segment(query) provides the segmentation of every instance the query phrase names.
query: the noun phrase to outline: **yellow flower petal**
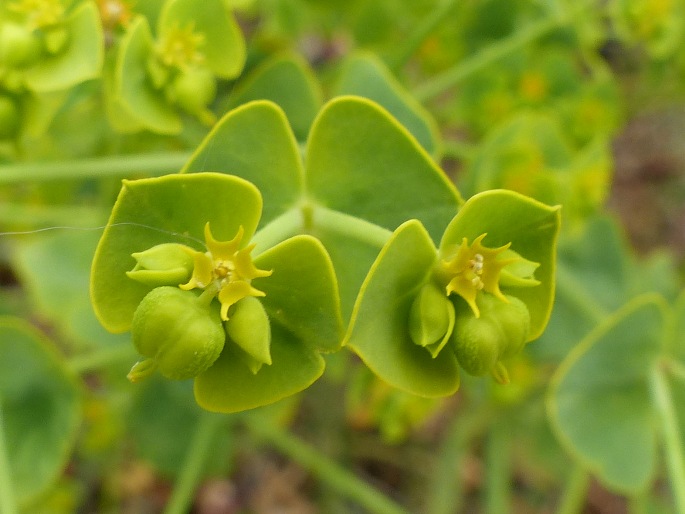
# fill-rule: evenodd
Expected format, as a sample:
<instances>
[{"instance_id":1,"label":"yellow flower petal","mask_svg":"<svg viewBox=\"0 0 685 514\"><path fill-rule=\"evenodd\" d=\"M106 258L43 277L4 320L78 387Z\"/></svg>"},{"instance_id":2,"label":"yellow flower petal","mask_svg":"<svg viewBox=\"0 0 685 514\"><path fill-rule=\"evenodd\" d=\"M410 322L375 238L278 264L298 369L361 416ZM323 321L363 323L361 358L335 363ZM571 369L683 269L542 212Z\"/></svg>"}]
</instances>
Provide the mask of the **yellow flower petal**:
<instances>
[{"instance_id":1,"label":"yellow flower petal","mask_svg":"<svg viewBox=\"0 0 685 514\"><path fill-rule=\"evenodd\" d=\"M219 293L218 297L221 304L221 317L224 321L228 319L228 311L231 306L243 298L250 296L257 296L255 297L265 296L265 293L251 286L248 282L242 281L234 281L223 286Z\"/></svg>"},{"instance_id":2,"label":"yellow flower petal","mask_svg":"<svg viewBox=\"0 0 685 514\"><path fill-rule=\"evenodd\" d=\"M188 283L180 285L178 286L184 290L190 290L196 288L204 288L212 282L213 276L214 263L211 257L205 253L197 251L193 254L194 263L194 267L192 276Z\"/></svg>"},{"instance_id":3,"label":"yellow flower petal","mask_svg":"<svg viewBox=\"0 0 685 514\"><path fill-rule=\"evenodd\" d=\"M217 241L212 235L209 222L205 226L204 232L207 249L215 260L232 260L234 255L239 249L244 233L245 232L241 224L236 235L232 240L224 242Z\"/></svg>"},{"instance_id":4,"label":"yellow flower petal","mask_svg":"<svg viewBox=\"0 0 685 514\"><path fill-rule=\"evenodd\" d=\"M235 268L239 276L244 279L250 280L255 278L266 277L272 274L272 270L262 270L257 268L254 264L250 255L256 244L252 244L237 252L234 257Z\"/></svg>"}]
</instances>

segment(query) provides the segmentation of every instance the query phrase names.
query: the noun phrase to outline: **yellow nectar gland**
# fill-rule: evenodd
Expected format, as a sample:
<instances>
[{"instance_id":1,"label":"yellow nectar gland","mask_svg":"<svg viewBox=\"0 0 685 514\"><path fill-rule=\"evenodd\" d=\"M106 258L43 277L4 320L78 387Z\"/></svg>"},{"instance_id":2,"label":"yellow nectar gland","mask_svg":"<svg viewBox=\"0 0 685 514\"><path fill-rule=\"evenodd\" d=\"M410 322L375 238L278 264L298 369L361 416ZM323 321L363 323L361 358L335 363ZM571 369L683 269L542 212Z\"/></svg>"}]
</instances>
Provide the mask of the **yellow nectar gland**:
<instances>
[{"instance_id":1,"label":"yellow nectar gland","mask_svg":"<svg viewBox=\"0 0 685 514\"><path fill-rule=\"evenodd\" d=\"M224 321L228 319L228 311L231 306L243 298L250 296L260 297L265 296L264 292L254 288L251 284L251 279L270 276L272 271L258 269L253 263L250 254L256 245L252 244L240 249L244 231L241 225L236 235L231 241L222 242L215 240L211 233L209 223L205 224L205 240L208 252L193 251L194 267L191 279L185 284L178 286L185 291L197 288L204 289L209 292L212 298L217 295L221 305L221 317Z\"/></svg>"},{"instance_id":2,"label":"yellow nectar gland","mask_svg":"<svg viewBox=\"0 0 685 514\"><path fill-rule=\"evenodd\" d=\"M481 244L487 234L482 234L474 240L470 246L467 238L463 238L462 243L451 258L441 261L441 274L447 277L446 294L456 293L464 299L470 307L477 318L481 315L475 299L479 291L484 291L492 294L506 303L506 298L500 290L499 285L501 270L506 266L517 260L515 259L498 259L499 255L510 247L510 243L498 248L493 249L485 247Z\"/></svg>"}]
</instances>

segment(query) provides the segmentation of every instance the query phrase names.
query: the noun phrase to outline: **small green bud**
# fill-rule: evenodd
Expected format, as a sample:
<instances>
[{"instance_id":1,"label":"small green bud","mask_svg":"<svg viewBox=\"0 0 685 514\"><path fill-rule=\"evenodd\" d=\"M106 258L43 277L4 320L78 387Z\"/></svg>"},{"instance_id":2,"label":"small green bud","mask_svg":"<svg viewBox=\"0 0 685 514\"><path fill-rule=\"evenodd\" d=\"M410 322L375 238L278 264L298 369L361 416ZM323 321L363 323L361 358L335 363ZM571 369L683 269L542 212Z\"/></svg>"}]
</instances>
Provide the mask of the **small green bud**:
<instances>
[{"instance_id":1,"label":"small green bud","mask_svg":"<svg viewBox=\"0 0 685 514\"><path fill-rule=\"evenodd\" d=\"M240 300L235 304L225 325L226 332L231 340L245 352L247 363L253 373L257 373L263 364L271 365L270 347L271 341L271 330L269 318L260 301L255 297L248 296Z\"/></svg>"},{"instance_id":2,"label":"small green bud","mask_svg":"<svg viewBox=\"0 0 685 514\"><path fill-rule=\"evenodd\" d=\"M211 69L204 67L194 67L179 72L171 83L167 91L168 98L170 102L176 104L190 114L203 116L207 112L207 107L213 100L216 94L216 81Z\"/></svg>"},{"instance_id":3,"label":"small green bud","mask_svg":"<svg viewBox=\"0 0 685 514\"><path fill-rule=\"evenodd\" d=\"M0 140L12 138L19 132L20 124L21 119L19 109L16 102L11 97L2 95L0 98Z\"/></svg>"},{"instance_id":4,"label":"small green bud","mask_svg":"<svg viewBox=\"0 0 685 514\"><path fill-rule=\"evenodd\" d=\"M178 380L192 378L209 368L219 356L225 343L225 332L218 311L191 292L167 286L155 288L145 296L134 313L132 328L133 343L140 354L149 358L136 364L129 374L129 380L136 381L144 378L157 369L165 377Z\"/></svg>"},{"instance_id":5,"label":"small green bud","mask_svg":"<svg viewBox=\"0 0 685 514\"><path fill-rule=\"evenodd\" d=\"M155 287L167 285L171 286L186 283L191 277L194 266L194 250L184 245L175 243L165 243L153 247L143 252L133 253L132 257L137 261L134 269L126 273L128 277L149 286Z\"/></svg>"},{"instance_id":6,"label":"small green bud","mask_svg":"<svg viewBox=\"0 0 685 514\"><path fill-rule=\"evenodd\" d=\"M448 341L454 327L455 319L455 311L452 303L441 288L433 282L429 282L422 287L413 302L409 314L409 330L411 339L415 344L427 348L431 355L435 358Z\"/></svg>"},{"instance_id":7,"label":"small green bud","mask_svg":"<svg viewBox=\"0 0 685 514\"><path fill-rule=\"evenodd\" d=\"M40 59L42 52L41 42L28 27L14 23L9 22L0 25L0 63L8 67L12 67L17 68L30 66Z\"/></svg>"}]
</instances>

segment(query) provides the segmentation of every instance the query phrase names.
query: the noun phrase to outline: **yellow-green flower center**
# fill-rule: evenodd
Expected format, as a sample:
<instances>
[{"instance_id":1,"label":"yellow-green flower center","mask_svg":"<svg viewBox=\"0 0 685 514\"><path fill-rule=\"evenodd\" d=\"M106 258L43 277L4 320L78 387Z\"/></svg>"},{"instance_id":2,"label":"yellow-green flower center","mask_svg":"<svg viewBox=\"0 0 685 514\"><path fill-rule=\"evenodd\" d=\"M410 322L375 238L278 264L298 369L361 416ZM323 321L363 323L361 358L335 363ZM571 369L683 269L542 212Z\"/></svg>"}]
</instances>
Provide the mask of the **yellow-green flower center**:
<instances>
[{"instance_id":1,"label":"yellow-green flower center","mask_svg":"<svg viewBox=\"0 0 685 514\"><path fill-rule=\"evenodd\" d=\"M253 244L240 248L244 232L241 226L233 240L222 242L215 240L210 231L209 222L205 226L205 240L208 251L203 253L198 251L193 252L194 265L192 277L187 283L178 286L182 289L187 290L198 288L203 289L212 297L217 296L221 304L221 318L227 321L229 308L243 298L250 296L265 296L264 292L257 289L250 284L253 279L271 275L271 271L258 269L252 261L250 254L255 245Z\"/></svg>"},{"instance_id":2,"label":"yellow-green flower center","mask_svg":"<svg viewBox=\"0 0 685 514\"><path fill-rule=\"evenodd\" d=\"M64 6L60 0L19 0L9 4L9 9L14 12L24 16L29 26L33 29L42 28L57 24L62 20L65 10Z\"/></svg>"},{"instance_id":3,"label":"yellow-green flower center","mask_svg":"<svg viewBox=\"0 0 685 514\"><path fill-rule=\"evenodd\" d=\"M509 247L510 243L495 249L487 248L481 244L487 234L482 234L469 245L467 238L463 238L462 243L445 259L440 262L439 274L446 278L446 295L456 293L464 299L473 311L476 317L481 316L476 302L476 298L479 291L484 291L493 295L505 302L506 298L500 290L499 283L502 269L516 260L499 258Z\"/></svg>"},{"instance_id":4,"label":"yellow-green flower center","mask_svg":"<svg viewBox=\"0 0 685 514\"><path fill-rule=\"evenodd\" d=\"M204 36L195 32L192 23L184 27L177 26L173 27L163 35L157 47L157 54L161 62L167 67L182 70L201 64L205 58L200 49L204 44L205 40Z\"/></svg>"}]
</instances>

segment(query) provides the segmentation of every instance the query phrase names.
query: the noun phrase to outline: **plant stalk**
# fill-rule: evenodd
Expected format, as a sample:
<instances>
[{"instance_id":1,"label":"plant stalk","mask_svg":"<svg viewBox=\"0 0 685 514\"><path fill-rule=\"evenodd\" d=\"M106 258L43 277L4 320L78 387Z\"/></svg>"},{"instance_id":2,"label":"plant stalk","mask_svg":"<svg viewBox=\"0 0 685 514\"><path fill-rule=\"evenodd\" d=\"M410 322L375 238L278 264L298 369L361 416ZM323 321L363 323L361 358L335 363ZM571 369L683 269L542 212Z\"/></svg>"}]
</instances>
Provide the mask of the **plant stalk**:
<instances>
[{"instance_id":1,"label":"plant stalk","mask_svg":"<svg viewBox=\"0 0 685 514\"><path fill-rule=\"evenodd\" d=\"M451 12L454 7L458 4L458 0L443 0L443 2L439 5L427 16L421 21L415 30L406 40L394 56L388 62L389 67L394 71L399 70L409 59L427 38Z\"/></svg>"},{"instance_id":2,"label":"plant stalk","mask_svg":"<svg viewBox=\"0 0 685 514\"><path fill-rule=\"evenodd\" d=\"M659 362L652 368L649 378L651 392L656 410L660 420L667 467L677 512L685 512L685 456L675 407L668 382L661 363Z\"/></svg>"},{"instance_id":3,"label":"plant stalk","mask_svg":"<svg viewBox=\"0 0 685 514\"><path fill-rule=\"evenodd\" d=\"M7 452L7 447L5 437L4 423L1 397L0 400L0 514L18 514L18 508L14 494L13 486L9 464L9 458Z\"/></svg>"},{"instance_id":4,"label":"plant stalk","mask_svg":"<svg viewBox=\"0 0 685 514\"><path fill-rule=\"evenodd\" d=\"M549 17L533 23L509 36L482 49L472 56L461 61L453 67L429 80L414 90L414 96L423 103L445 92L473 74L522 48L568 21L566 16L561 17Z\"/></svg>"},{"instance_id":5,"label":"plant stalk","mask_svg":"<svg viewBox=\"0 0 685 514\"><path fill-rule=\"evenodd\" d=\"M296 462L308 470L319 479L338 492L356 502L371 514L408 514L410 513L389 498L353 474L294 436L257 417L248 415L243 418L246 425L254 434L262 438Z\"/></svg>"},{"instance_id":6,"label":"plant stalk","mask_svg":"<svg viewBox=\"0 0 685 514\"><path fill-rule=\"evenodd\" d=\"M0 166L0 185L4 185L17 183L59 180L103 178L122 178L134 176L159 176L172 173L177 173L191 156L189 152L170 152L133 155L123 155L88 158L58 162L24 162Z\"/></svg>"},{"instance_id":7,"label":"plant stalk","mask_svg":"<svg viewBox=\"0 0 685 514\"><path fill-rule=\"evenodd\" d=\"M587 495L590 479L589 475L582 466L576 465L570 472L567 478L563 493L556 514L580 514L583 510Z\"/></svg>"},{"instance_id":8,"label":"plant stalk","mask_svg":"<svg viewBox=\"0 0 685 514\"><path fill-rule=\"evenodd\" d=\"M138 357L132 345L130 344L117 344L115 345L97 349L89 352L84 355L77 355L69 358L68 365L72 372L76 374L84 374L104 368L112 364L116 364L128 361L134 362Z\"/></svg>"},{"instance_id":9,"label":"plant stalk","mask_svg":"<svg viewBox=\"0 0 685 514\"><path fill-rule=\"evenodd\" d=\"M194 435L187 450L185 460L181 468L181 473L177 480L170 498L163 514L184 514L189 513L197 487L201 480L207 460L211 454L218 432L226 423L227 417L207 412L201 412Z\"/></svg>"},{"instance_id":10,"label":"plant stalk","mask_svg":"<svg viewBox=\"0 0 685 514\"><path fill-rule=\"evenodd\" d=\"M509 427L505 418L495 419L491 427L486 444L486 456L487 470L486 474L485 505L484 512L491 514L505 514L511 511L511 492L510 488L511 466Z\"/></svg>"}]
</instances>

